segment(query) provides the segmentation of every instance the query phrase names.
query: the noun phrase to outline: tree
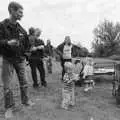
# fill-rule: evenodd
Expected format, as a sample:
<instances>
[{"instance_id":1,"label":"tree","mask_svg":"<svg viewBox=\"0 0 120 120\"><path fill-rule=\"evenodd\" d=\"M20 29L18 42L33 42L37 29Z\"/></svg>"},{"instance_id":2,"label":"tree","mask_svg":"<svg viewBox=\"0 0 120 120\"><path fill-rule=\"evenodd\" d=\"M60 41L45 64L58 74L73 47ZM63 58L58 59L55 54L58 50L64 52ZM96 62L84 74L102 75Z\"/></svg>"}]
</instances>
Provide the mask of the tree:
<instances>
[{"instance_id":1,"label":"tree","mask_svg":"<svg viewBox=\"0 0 120 120\"><path fill-rule=\"evenodd\" d=\"M92 48L93 46L95 56L103 57L110 56L114 54L118 54L120 51L119 47L120 47L119 45L120 41L119 42L120 38L120 25L119 23L113 24L114 23L107 20L105 20L97 26L94 30L93 32L94 36L94 41L93 39Z\"/></svg>"},{"instance_id":2,"label":"tree","mask_svg":"<svg viewBox=\"0 0 120 120\"><path fill-rule=\"evenodd\" d=\"M83 47L79 41L75 46L77 47L75 48L76 50L75 49L76 57L84 57L88 56L89 52L87 48Z\"/></svg>"}]
</instances>

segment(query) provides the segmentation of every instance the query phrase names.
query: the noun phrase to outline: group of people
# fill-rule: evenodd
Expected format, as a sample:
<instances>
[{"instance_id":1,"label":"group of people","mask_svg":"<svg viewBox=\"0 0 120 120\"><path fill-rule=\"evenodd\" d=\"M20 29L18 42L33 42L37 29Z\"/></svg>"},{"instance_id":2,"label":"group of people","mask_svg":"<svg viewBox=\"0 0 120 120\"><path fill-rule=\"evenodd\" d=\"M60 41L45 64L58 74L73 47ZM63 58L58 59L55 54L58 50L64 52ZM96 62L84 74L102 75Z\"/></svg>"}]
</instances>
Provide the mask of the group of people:
<instances>
[{"instance_id":1,"label":"group of people","mask_svg":"<svg viewBox=\"0 0 120 120\"><path fill-rule=\"evenodd\" d=\"M14 70L16 71L20 86L21 99L21 103L25 106L32 106L34 103L30 100L29 99L27 92L28 84L27 86L26 65L26 60L28 61L28 65L30 65L32 78L33 80L33 87L38 89L39 85L37 78L37 73L36 69L38 69L39 73L40 73L41 85L45 87L47 87L47 83L45 79L45 71L44 67L43 58L47 56L48 60L47 65L49 74L53 72L52 71L51 65L52 67L53 48L50 40L47 40L47 45L44 44L44 41L39 38L41 34L41 30L38 28L31 27L29 30L29 34L25 31L23 27L16 21L20 21L23 16L23 6L16 2L10 2L8 6L9 16L10 17L6 19L1 22L0 23L0 55L1 53L3 59L2 64L2 73L1 75L3 84L4 92L4 100L6 112L5 111L5 116L6 118L11 117L12 113L12 109L15 105L14 99L13 96L13 92L10 87L10 83L12 79ZM75 104L74 95L74 81L76 81L80 79L80 75L74 73L73 71L74 65L72 61L72 57L74 45L71 42L70 36L66 36L64 42L58 46L56 50L54 51L59 54L62 68L62 82L63 86L62 93L63 98L62 101L62 108L67 109L69 105L73 105ZM85 79L87 75L87 81L92 79L92 71L89 75L88 68L88 66L84 72L83 70L83 78ZM88 89L88 83L90 82L86 82L86 85ZM92 66L91 64L88 65Z\"/></svg>"},{"instance_id":2,"label":"group of people","mask_svg":"<svg viewBox=\"0 0 120 120\"><path fill-rule=\"evenodd\" d=\"M47 83L45 79L45 71L44 66L43 59L45 55L44 52L45 54L45 49L48 50L48 52L49 54L49 50L50 51L52 51L52 47L50 48L48 47L52 45L50 45L50 40L48 40L49 42L48 41L46 46L45 47L44 41L40 39L39 38L41 34L41 32L39 28L35 28L31 27L29 30L29 47L28 54L26 54L28 63L30 65L31 71L33 82L33 86L34 88L38 88L39 86L39 84L37 78L37 70L36 72L37 68L40 74L41 84L41 85L45 87L47 86ZM49 55L47 54L46 56L51 56L52 53L50 53ZM52 72L52 71L53 70L49 71Z\"/></svg>"}]
</instances>

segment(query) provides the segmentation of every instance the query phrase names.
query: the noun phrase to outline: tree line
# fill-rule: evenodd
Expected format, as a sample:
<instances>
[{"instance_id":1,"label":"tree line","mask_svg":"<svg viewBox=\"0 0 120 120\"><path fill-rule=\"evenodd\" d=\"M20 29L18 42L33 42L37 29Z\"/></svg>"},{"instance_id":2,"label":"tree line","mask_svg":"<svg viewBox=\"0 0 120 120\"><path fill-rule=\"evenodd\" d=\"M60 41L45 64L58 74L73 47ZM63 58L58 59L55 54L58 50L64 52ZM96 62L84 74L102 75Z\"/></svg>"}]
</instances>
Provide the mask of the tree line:
<instances>
[{"instance_id":1,"label":"tree line","mask_svg":"<svg viewBox=\"0 0 120 120\"><path fill-rule=\"evenodd\" d=\"M99 24L98 25L95 29L94 27L93 33L94 35L94 39L92 43L93 53L94 56L97 57L108 57L114 55L119 55L120 53L120 24L119 22L113 23L114 22L107 20L105 20Z\"/></svg>"}]
</instances>

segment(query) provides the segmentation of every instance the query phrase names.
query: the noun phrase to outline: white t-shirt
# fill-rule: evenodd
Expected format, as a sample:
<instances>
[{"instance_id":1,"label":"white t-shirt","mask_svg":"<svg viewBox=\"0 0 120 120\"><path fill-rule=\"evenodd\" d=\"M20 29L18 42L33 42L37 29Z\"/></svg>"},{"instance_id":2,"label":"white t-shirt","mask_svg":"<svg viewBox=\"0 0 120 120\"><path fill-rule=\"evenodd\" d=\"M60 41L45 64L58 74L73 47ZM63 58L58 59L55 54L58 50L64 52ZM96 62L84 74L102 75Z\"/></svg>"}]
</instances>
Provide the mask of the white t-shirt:
<instances>
[{"instance_id":1,"label":"white t-shirt","mask_svg":"<svg viewBox=\"0 0 120 120\"><path fill-rule=\"evenodd\" d=\"M72 55L71 57L72 47L72 45L64 45L63 52L63 58L66 59L71 59Z\"/></svg>"},{"instance_id":2,"label":"white t-shirt","mask_svg":"<svg viewBox=\"0 0 120 120\"><path fill-rule=\"evenodd\" d=\"M92 65L90 65L86 64L83 71L84 75L84 77L88 76L89 75L93 75L94 71L94 69Z\"/></svg>"}]
</instances>

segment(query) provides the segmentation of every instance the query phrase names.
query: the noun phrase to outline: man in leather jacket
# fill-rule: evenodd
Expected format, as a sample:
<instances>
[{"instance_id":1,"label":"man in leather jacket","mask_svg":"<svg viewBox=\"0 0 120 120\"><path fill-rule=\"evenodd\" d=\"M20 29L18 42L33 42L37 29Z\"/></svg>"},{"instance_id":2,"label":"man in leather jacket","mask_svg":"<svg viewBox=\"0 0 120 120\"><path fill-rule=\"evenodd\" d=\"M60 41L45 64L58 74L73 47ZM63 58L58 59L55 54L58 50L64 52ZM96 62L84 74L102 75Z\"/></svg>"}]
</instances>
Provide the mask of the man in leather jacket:
<instances>
[{"instance_id":1,"label":"man in leather jacket","mask_svg":"<svg viewBox=\"0 0 120 120\"><path fill-rule=\"evenodd\" d=\"M23 8L19 3L15 2L10 2L8 8L9 13L10 17L0 22L0 47L1 51L0 54L1 54L3 58L2 69L2 79L4 90L4 99L6 111L5 113L5 117L8 118L12 116L12 109L14 106L15 105L13 97L13 93L11 89L10 88L10 83L12 79L13 73L14 68L15 70L16 71L20 86L21 98L21 103L26 106L31 105L33 105L32 104L28 98L27 91L27 82L26 78L25 61L25 53L28 47L28 37L26 32L23 28L17 21L20 21L23 16Z\"/></svg>"}]
</instances>

